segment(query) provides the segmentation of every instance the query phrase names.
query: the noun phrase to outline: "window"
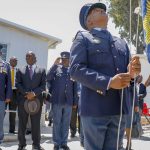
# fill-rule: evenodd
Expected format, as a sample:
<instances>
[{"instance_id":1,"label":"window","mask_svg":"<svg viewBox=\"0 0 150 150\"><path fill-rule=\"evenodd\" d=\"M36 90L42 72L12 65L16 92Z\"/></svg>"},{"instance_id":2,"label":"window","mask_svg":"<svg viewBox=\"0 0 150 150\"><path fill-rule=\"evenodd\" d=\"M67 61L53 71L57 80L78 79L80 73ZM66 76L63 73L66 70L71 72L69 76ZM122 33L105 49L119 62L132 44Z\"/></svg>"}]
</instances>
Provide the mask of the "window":
<instances>
[{"instance_id":1,"label":"window","mask_svg":"<svg viewBox=\"0 0 150 150\"><path fill-rule=\"evenodd\" d=\"M2 58L5 62L6 61L7 51L7 45L5 44L0 44L3 48L1 49L2 53Z\"/></svg>"}]
</instances>

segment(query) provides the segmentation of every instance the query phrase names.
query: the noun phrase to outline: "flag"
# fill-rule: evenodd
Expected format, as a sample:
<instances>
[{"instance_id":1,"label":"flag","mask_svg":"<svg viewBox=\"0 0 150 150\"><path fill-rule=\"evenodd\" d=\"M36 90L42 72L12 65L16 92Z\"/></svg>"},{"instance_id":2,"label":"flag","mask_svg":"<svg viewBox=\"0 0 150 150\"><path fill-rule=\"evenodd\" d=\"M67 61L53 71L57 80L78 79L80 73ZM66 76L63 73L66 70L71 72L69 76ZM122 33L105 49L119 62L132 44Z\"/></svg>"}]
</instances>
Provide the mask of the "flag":
<instances>
[{"instance_id":1,"label":"flag","mask_svg":"<svg viewBox=\"0 0 150 150\"><path fill-rule=\"evenodd\" d=\"M150 64L150 0L141 0L142 12L142 16L143 22L144 34L145 46L146 50L145 48L146 52L147 58Z\"/></svg>"}]
</instances>

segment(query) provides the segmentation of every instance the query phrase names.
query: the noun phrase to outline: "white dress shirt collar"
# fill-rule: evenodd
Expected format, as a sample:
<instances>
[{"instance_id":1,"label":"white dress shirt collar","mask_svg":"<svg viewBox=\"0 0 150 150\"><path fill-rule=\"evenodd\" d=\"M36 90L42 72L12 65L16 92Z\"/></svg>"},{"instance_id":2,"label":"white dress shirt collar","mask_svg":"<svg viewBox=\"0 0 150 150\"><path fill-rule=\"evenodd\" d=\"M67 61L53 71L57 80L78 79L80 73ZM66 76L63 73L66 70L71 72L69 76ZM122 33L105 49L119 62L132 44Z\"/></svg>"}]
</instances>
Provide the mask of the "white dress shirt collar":
<instances>
[{"instance_id":1,"label":"white dress shirt collar","mask_svg":"<svg viewBox=\"0 0 150 150\"><path fill-rule=\"evenodd\" d=\"M36 64L33 64L32 67L33 72L34 71L36 67ZM30 68L30 65L28 65L28 68Z\"/></svg>"}]
</instances>

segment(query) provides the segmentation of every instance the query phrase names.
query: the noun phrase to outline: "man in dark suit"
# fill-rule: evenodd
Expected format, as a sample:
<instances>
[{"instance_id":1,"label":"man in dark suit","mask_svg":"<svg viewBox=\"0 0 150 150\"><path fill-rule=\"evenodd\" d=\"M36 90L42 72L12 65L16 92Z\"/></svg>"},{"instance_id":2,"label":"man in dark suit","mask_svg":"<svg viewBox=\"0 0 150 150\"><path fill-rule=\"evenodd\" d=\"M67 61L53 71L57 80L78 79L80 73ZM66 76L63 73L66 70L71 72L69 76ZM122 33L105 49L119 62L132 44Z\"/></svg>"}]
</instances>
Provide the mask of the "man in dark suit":
<instances>
[{"instance_id":1,"label":"man in dark suit","mask_svg":"<svg viewBox=\"0 0 150 150\"><path fill-rule=\"evenodd\" d=\"M121 138L118 145L118 128L120 117L120 113L121 101L123 104L122 111L123 115L120 130L120 138L125 128L125 121L124 114L128 113L129 101L129 96L128 87L136 74L138 75L141 69L139 57L135 56L130 60L130 53L127 45L124 40L113 36L111 34L107 29L108 17L106 10L106 5L102 3L91 3L85 5L81 8L80 15L80 23L83 28L88 31L79 31L75 37L71 49L71 57L70 74L73 79L74 80L82 84L81 92L81 96L79 102L80 112L83 128L85 139L84 141L85 149L90 150L117 150L117 147L121 147ZM124 89L124 95L123 99L121 99L121 89Z\"/></svg>"},{"instance_id":2,"label":"man in dark suit","mask_svg":"<svg viewBox=\"0 0 150 150\"><path fill-rule=\"evenodd\" d=\"M31 51L29 51L26 55L26 59L27 65L21 69L18 69L16 76L16 86L18 90L18 107L19 125L18 136L19 142L19 146L18 150L23 150L25 149L26 143L25 136L26 126L28 119L29 114L25 111L24 104L25 101L31 101L35 99L36 98L38 98L40 102L40 109L36 114L32 115L30 115L31 121L32 138L33 142L32 147L33 150L43 150L43 149L40 145L40 124L41 114L43 102L42 96L42 92L45 91L46 83L46 76L45 69L41 68L36 65L36 58L35 54Z\"/></svg>"},{"instance_id":3,"label":"man in dark suit","mask_svg":"<svg viewBox=\"0 0 150 150\"><path fill-rule=\"evenodd\" d=\"M17 59L14 55L13 57L11 57L9 61L10 65L11 73L11 79L13 94L11 102L9 104L9 110L12 111L16 111L17 107L17 97L16 93L17 95L17 90L15 85L16 75L17 67L16 69L17 63ZM16 113L14 112L10 112L9 115L9 133L13 133L14 134L16 133L15 128L15 123Z\"/></svg>"},{"instance_id":4,"label":"man in dark suit","mask_svg":"<svg viewBox=\"0 0 150 150\"><path fill-rule=\"evenodd\" d=\"M2 143L4 135L3 126L4 117L5 113L5 104L10 102L12 95L11 79L10 69L9 64L2 60L2 50L1 52L2 47L0 44L0 144ZM1 147L0 149L1 150Z\"/></svg>"}]
</instances>

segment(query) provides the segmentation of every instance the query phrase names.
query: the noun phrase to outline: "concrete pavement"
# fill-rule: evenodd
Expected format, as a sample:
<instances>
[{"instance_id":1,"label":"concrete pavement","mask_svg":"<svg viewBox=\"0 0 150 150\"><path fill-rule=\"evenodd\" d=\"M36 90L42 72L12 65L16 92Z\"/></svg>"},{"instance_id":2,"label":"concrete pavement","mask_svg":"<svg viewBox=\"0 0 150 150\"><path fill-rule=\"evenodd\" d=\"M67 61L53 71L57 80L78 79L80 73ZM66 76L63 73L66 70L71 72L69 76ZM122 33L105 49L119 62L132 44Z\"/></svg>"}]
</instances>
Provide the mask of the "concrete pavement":
<instances>
[{"instance_id":1,"label":"concrete pavement","mask_svg":"<svg viewBox=\"0 0 150 150\"><path fill-rule=\"evenodd\" d=\"M140 139L132 139L132 148L135 150L149 150L150 148L150 125L145 125L144 127L143 125L144 133ZM3 143L1 148L4 150L17 150L18 144L17 135L9 134L8 133L8 114L7 114L5 119L4 128L6 135L5 133L5 138L4 143ZM41 131L42 135L41 146L47 150L51 150L53 149L52 134L52 128L47 126L40 128L43 130ZM78 136L72 139L71 139L69 135L68 143L68 147L69 146L71 150L83 150L83 149L80 145L79 139L79 135L76 135ZM27 135L29 136L26 136L27 141L27 145L26 149L29 150L33 149L32 148L32 144L31 135ZM124 138L124 148L126 145L126 138Z\"/></svg>"}]
</instances>

